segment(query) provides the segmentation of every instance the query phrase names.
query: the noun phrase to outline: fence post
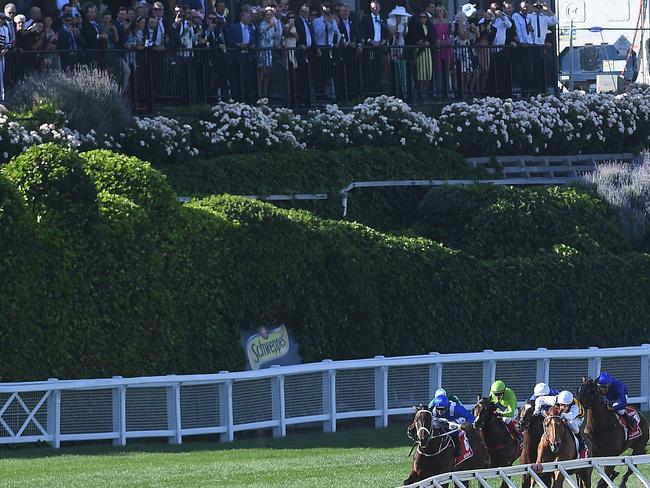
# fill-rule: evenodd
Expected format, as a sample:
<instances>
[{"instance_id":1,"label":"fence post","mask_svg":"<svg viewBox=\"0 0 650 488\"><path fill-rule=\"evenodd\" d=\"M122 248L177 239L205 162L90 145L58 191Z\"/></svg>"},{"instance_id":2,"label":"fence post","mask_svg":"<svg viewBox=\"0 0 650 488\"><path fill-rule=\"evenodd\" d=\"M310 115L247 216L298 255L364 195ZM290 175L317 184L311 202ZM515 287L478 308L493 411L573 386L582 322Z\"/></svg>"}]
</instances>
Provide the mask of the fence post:
<instances>
[{"instance_id":1,"label":"fence post","mask_svg":"<svg viewBox=\"0 0 650 488\"><path fill-rule=\"evenodd\" d=\"M375 418L375 428L384 428L388 426L388 366L375 367L375 409L381 410L381 414ZM375 359L384 359L384 356L375 356Z\"/></svg>"},{"instance_id":2,"label":"fence post","mask_svg":"<svg viewBox=\"0 0 650 488\"><path fill-rule=\"evenodd\" d=\"M282 437L286 436L286 421L285 417L286 413L284 383L285 378L284 375L279 375L272 380L272 418L278 421L278 426L273 427L273 437ZM280 365L272 365L271 368L280 368Z\"/></svg>"},{"instance_id":3,"label":"fence post","mask_svg":"<svg viewBox=\"0 0 650 488\"><path fill-rule=\"evenodd\" d=\"M57 389L52 389L47 400L47 433L52 436L51 444L53 448L58 449L60 446L60 416L61 412L60 408L61 404L61 391ZM49 378L47 381L54 384L59 381L57 378Z\"/></svg>"},{"instance_id":4,"label":"fence post","mask_svg":"<svg viewBox=\"0 0 650 488\"><path fill-rule=\"evenodd\" d=\"M323 432L336 432L336 370L328 370L323 373L323 406L324 414L328 414L328 419L323 423ZM322 361L328 363L333 362L329 358Z\"/></svg>"},{"instance_id":5,"label":"fence post","mask_svg":"<svg viewBox=\"0 0 650 488\"><path fill-rule=\"evenodd\" d=\"M180 392L180 383L175 383L167 388L167 409L168 429L174 431L174 434L168 438L170 444L182 444L181 421Z\"/></svg>"},{"instance_id":6,"label":"fence post","mask_svg":"<svg viewBox=\"0 0 650 488\"><path fill-rule=\"evenodd\" d=\"M220 419L221 421L225 420L226 428L226 432L221 434L221 442L230 442L234 440L234 421L232 397L233 395L233 382L231 379L220 385L219 391L220 399ZM219 374L228 373L228 371L220 371Z\"/></svg>"},{"instance_id":7,"label":"fence post","mask_svg":"<svg viewBox=\"0 0 650 488\"><path fill-rule=\"evenodd\" d=\"M602 361L600 356L589 357L588 364L588 376L591 378L596 378L599 376L601 369L601 361ZM589 347L589 351L596 355L598 354L599 348L597 347Z\"/></svg>"},{"instance_id":8,"label":"fence post","mask_svg":"<svg viewBox=\"0 0 650 488\"><path fill-rule=\"evenodd\" d=\"M483 360L482 396L486 396L489 395L490 389L492 384L496 378L496 361L492 359ZM487 349L482 352L489 354L494 353L494 351L490 349Z\"/></svg>"},{"instance_id":9,"label":"fence post","mask_svg":"<svg viewBox=\"0 0 650 488\"><path fill-rule=\"evenodd\" d=\"M429 398L432 398L435 392L438 388L442 388L442 380L443 364L436 362L429 365ZM435 358L441 355L437 352L430 352L428 356Z\"/></svg>"},{"instance_id":10,"label":"fence post","mask_svg":"<svg viewBox=\"0 0 650 488\"><path fill-rule=\"evenodd\" d=\"M125 385L118 385L113 388L112 392L113 420L113 431L117 433L118 437L113 440L113 445L122 446L126 445L126 389ZM113 379L120 380L123 376L113 376Z\"/></svg>"},{"instance_id":11,"label":"fence post","mask_svg":"<svg viewBox=\"0 0 650 488\"><path fill-rule=\"evenodd\" d=\"M543 382L547 384L549 383L550 367L550 360L547 358L536 359L536 378L538 383ZM543 352L547 352L549 349L541 347L543 348L537 348L537 351Z\"/></svg>"},{"instance_id":12,"label":"fence post","mask_svg":"<svg viewBox=\"0 0 650 488\"><path fill-rule=\"evenodd\" d=\"M642 346L645 350L644 354L641 358L641 395L645 397L645 401L641 405L641 410L646 411L650 411L650 344L643 344Z\"/></svg>"}]
</instances>

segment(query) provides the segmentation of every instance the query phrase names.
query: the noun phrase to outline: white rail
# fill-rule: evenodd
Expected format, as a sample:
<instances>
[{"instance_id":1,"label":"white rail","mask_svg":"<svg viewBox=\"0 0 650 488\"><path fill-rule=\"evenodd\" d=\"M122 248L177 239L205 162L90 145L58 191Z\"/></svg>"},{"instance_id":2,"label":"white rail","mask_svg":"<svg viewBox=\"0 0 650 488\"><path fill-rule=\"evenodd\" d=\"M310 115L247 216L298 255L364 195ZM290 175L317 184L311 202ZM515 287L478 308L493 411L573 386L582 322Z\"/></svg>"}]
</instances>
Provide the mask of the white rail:
<instances>
[{"instance_id":1,"label":"white rail","mask_svg":"<svg viewBox=\"0 0 650 488\"><path fill-rule=\"evenodd\" d=\"M451 482L452 486L465 487L465 482L477 481L480 486L491 487L487 480L494 479L505 482L510 486L514 486L512 477L530 475L543 488L547 487L539 477L540 471L536 472L532 470L533 464L527 464L516 466L449 473L435 476L419 482L404 486L403 488L426 488L430 487L441 488ZM545 473L559 471L566 475L578 470L586 468L593 468L594 475L601 478L608 486L614 487L618 486L604 473L604 468L610 466L623 466L632 469L634 475L645 488L650 488L650 483L637 467L641 465L650 464L650 455L591 458L577 460L543 463L541 472ZM568 486L576 486L572 480L566 479Z\"/></svg>"},{"instance_id":2,"label":"white rail","mask_svg":"<svg viewBox=\"0 0 650 488\"><path fill-rule=\"evenodd\" d=\"M324 431L336 431L338 420L374 417L376 427L387 427L390 416L411 414L413 405L428 402L436 388L444 386L470 405L478 394L487 394L494 378L504 379L524 400L537 382L544 381L557 388L577 389L583 376L595 377L604 369L625 381L630 390L630 402L641 404L644 410L650 409L650 345L605 349L538 350L447 354L432 353L428 355L343 361L332 361L249 371L210 374L76 380L56 380L0 384L0 444L46 441L57 447L64 441L112 439L115 445L124 445L130 438L167 437L171 443L181 443L184 435L219 434L224 441L233 440L236 432L272 428L274 436L285 436L290 426L315 422L322 423Z\"/></svg>"}]
</instances>

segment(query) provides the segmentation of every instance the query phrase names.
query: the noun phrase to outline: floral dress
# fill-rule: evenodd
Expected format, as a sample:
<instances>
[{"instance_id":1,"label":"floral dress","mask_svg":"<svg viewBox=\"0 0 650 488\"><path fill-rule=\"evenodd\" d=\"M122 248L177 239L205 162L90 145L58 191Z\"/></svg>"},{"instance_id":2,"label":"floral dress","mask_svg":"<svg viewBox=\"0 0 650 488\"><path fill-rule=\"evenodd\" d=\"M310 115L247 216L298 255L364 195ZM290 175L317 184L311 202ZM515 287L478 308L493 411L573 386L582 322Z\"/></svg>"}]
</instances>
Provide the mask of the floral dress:
<instances>
[{"instance_id":1,"label":"floral dress","mask_svg":"<svg viewBox=\"0 0 650 488\"><path fill-rule=\"evenodd\" d=\"M265 21L261 21L259 29L260 34L259 41L259 47L261 50L258 55L258 60L257 67L271 67L273 63L273 53L272 49L278 46L281 40L282 32L279 26L279 21L276 20L276 23L270 24Z\"/></svg>"}]
</instances>

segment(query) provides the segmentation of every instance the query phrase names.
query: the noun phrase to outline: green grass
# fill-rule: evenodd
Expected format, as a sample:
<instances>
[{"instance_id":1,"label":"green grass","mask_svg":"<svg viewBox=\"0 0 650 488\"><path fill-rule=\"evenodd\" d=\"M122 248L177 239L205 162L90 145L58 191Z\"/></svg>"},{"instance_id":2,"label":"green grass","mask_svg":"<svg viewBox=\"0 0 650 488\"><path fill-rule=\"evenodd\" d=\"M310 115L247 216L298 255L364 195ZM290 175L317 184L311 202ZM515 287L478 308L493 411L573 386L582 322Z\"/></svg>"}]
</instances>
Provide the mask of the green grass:
<instances>
[{"instance_id":1,"label":"green grass","mask_svg":"<svg viewBox=\"0 0 650 488\"><path fill-rule=\"evenodd\" d=\"M193 487L264 488L285 487L316 488L392 487L399 486L410 470L410 460L407 456L410 447L403 424L396 424L387 429L377 430L348 430L334 434L312 433L292 433L285 439L260 438L241 440L228 444L213 442L192 442L177 446L155 443L130 445L125 448L83 445L56 450L45 448L0 449L0 487L56 488L133 487ZM628 488L642 487L641 483L631 479ZM650 468L644 468L644 473L650 476Z\"/></svg>"}]
</instances>

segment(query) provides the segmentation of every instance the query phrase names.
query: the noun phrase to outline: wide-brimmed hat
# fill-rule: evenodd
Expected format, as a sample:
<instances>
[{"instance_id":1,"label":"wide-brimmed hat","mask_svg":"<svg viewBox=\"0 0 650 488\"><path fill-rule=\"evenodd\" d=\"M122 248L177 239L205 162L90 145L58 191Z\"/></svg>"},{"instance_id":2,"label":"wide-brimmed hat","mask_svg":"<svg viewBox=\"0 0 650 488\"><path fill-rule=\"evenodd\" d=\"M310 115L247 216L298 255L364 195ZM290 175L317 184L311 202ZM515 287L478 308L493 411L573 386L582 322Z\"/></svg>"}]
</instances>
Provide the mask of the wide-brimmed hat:
<instances>
[{"instance_id":1,"label":"wide-brimmed hat","mask_svg":"<svg viewBox=\"0 0 650 488\"><path fill-rule=\"evenodd\" d=\"M411 17L412 15L407 12L404 6L397 6L387 15L390 16L396 16Z\"/></svg>"},{"instance_id":2,"label":"wide-brimmed hat","mask_svg":"<svg viewBox=\"0 0 650 488\"><path fill-rule=\"evenodd\" d=\"M466 3L468 4L464 4L461 8L462 13L466 15L468 18L472 16L477 10L475 4L474 4Z\"/></svg>"}]
</instances>

